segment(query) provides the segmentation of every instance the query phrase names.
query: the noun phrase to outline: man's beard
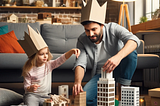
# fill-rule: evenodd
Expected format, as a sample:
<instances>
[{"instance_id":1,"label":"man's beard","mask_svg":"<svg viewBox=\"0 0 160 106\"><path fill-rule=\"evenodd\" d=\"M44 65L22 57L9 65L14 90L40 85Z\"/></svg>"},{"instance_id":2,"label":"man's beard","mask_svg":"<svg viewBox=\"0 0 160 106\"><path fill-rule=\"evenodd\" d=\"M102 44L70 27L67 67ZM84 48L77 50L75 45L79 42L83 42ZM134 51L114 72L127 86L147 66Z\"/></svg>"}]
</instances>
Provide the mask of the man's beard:
<instances>
[{"instance_id":1,"label":"man's beard","mask_svg":"<svg viewBox=\"0 0 160 106\"><path fill-rule=\"evenodd\" d=\"M98 35L88 36L88 37L92 43L95 43L100 40L102 34L102 30ZM91 39L92 37L96 37L96 39Z\"/></svg>"}]
</instances>

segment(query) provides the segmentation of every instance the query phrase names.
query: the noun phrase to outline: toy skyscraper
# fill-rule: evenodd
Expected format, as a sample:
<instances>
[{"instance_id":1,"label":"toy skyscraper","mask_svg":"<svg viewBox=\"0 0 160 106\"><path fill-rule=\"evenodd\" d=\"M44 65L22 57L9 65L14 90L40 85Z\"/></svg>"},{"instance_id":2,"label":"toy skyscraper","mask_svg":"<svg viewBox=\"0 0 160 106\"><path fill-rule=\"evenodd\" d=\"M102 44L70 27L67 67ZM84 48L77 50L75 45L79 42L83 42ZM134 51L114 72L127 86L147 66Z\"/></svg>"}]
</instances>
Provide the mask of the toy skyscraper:
<instances>
[{"instance_id":1,"label":"toy skyscraper","mask_svg":"<svg viewBox=\"0 0 160 106\"><path fill-rule=\"evenodd\" d=\"M112 72L110 73L103 72L101 69L101 78L98 79L100 80L96 83L98 84L97 87L97 106L114 106L115 104L115 82L113 77L112 79Z\"/></svg>"},{"instance_id":2,"label":"toy skyscraper","mask_svg":"<svg viewBox=\"0 0 160 106\"><path fill-rule=\"evenodd\" d=\"M122 86L121 89L121 106L139 106L139 87L128 87Z\"/></svg>"}]
</instances>

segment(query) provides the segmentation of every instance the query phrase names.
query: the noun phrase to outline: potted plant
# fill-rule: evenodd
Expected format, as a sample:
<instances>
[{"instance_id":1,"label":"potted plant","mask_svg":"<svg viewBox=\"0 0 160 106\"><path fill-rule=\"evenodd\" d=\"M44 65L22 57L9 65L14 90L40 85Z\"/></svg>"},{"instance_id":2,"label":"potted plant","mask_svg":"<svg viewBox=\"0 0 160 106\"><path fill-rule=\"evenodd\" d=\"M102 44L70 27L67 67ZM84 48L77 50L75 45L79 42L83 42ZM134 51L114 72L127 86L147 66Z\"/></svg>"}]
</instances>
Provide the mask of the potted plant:
<instances>
[{"instance_id":1,"label":"potted plant","mask_svg":"<svg viewBox=\"0 0 160 106\"><path fill-rule=\"evenodd\" d=\"M148 18L146 16L142 16L140 19L140 22L138 23L142 23L147 22Z\"/></svg>"}]
</instances>

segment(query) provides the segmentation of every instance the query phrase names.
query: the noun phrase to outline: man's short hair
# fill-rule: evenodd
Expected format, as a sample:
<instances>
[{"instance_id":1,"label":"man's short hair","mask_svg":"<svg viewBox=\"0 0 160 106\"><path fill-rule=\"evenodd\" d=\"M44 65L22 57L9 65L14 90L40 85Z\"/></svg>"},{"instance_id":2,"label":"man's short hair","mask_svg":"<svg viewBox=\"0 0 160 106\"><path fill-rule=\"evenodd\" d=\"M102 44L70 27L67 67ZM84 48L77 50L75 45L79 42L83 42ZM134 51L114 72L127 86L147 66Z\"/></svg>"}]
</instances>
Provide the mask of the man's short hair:
<instances>
[{"instance_id":1,"label":"man's short hair","mask_svg":"<svg viewBox=\"0 0 160 106\"><path fill-rule=\"evenodd\" d=\"M83 26L91 23L96 23L100 25L101 26L103 24L93 21L84 21L80 23L83 25Z\"/></svg>"}]
</instances>

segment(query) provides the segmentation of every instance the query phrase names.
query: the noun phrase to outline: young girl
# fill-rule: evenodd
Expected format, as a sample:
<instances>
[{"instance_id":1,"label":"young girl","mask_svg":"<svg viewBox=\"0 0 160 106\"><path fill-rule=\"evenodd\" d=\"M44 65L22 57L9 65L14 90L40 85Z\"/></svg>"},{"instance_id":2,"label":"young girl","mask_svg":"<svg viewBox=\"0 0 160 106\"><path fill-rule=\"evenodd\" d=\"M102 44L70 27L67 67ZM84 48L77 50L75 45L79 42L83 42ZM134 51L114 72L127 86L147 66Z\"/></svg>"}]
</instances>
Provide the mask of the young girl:
<instances>
[{"instance_id":1,"label":"young girl","mask_svg":"<svg viewBox=\"0 0 160 106\"><path fill-rule=\"evenodd\" d=\"M24 77L24 86L25 92L24 99L25 105L30 106L39 106L43 105L44 100L45 98L49 98L48 94L51 93L51 75L52 70L58 67L64 63L72 54L76 54L77 59L80 54L80 50L78 49L72 49L65 53L61 56L55 60L50 60L52 59L52 55L50 52L48 47L46 47L42 49L38 51L39 52L30 57L28 61L25 64L23 68L22 76Z\"/></svg>"}]
</instances>

